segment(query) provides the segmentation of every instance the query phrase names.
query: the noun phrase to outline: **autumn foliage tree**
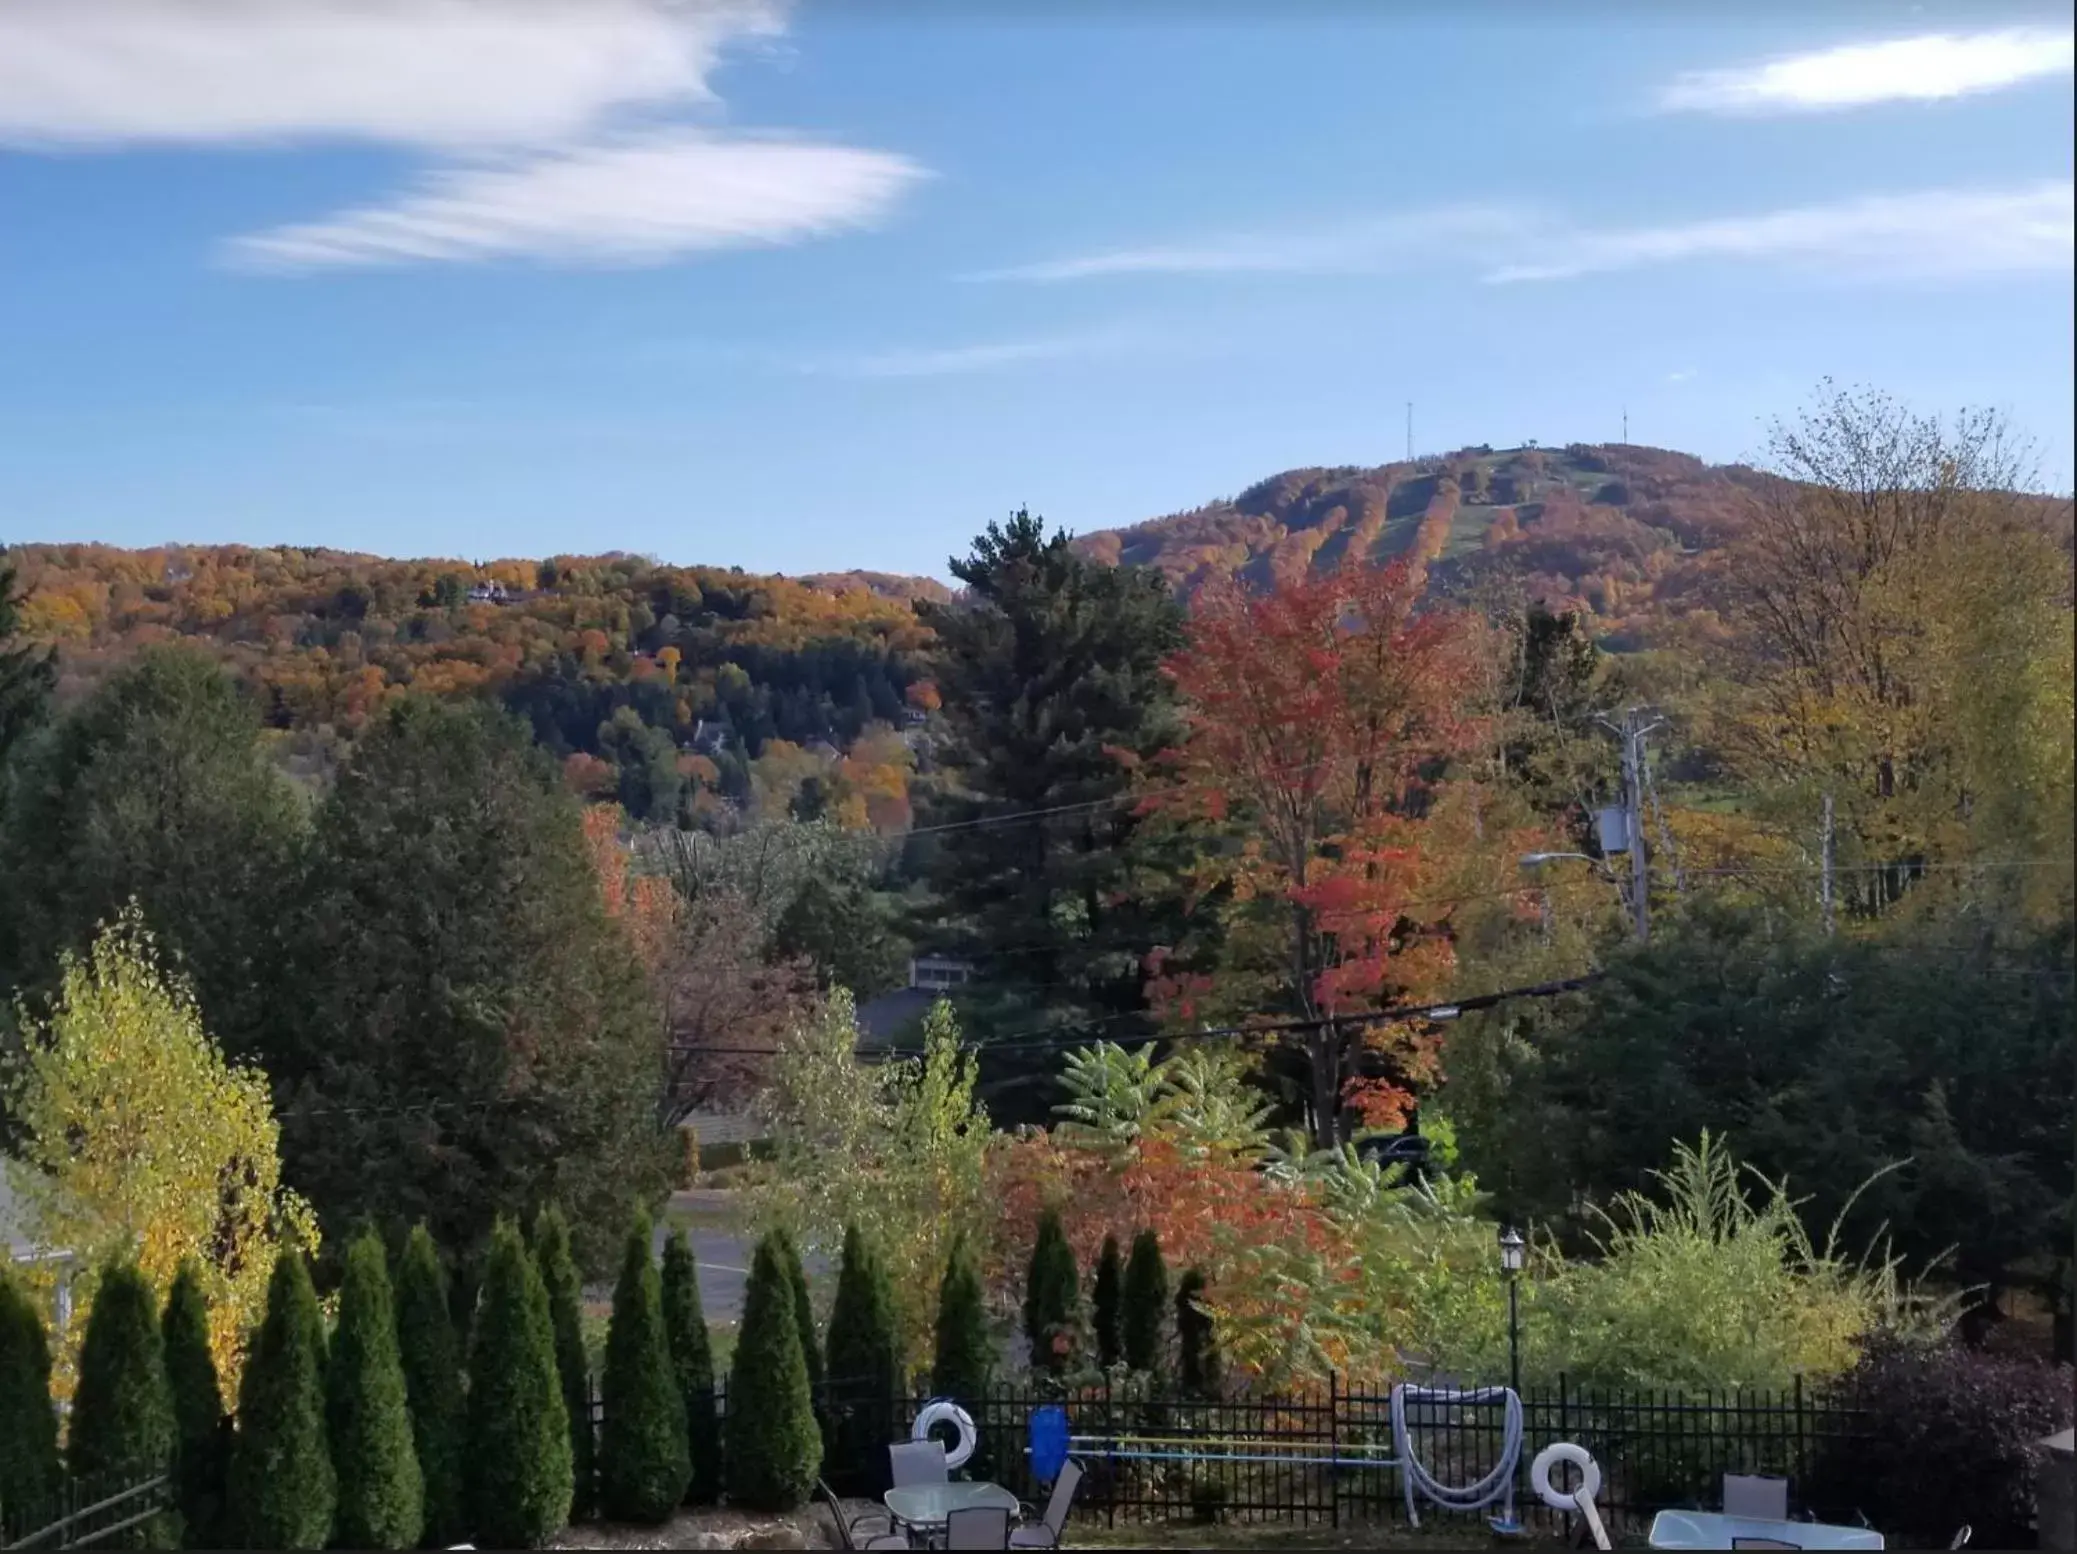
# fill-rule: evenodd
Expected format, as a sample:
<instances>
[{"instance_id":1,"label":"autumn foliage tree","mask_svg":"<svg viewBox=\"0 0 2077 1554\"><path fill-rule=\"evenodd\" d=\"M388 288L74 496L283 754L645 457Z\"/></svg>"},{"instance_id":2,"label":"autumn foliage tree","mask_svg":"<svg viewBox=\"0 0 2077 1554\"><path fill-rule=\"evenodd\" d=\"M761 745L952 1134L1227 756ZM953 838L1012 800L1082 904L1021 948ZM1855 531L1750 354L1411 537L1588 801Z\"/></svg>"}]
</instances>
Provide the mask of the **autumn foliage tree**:
<instances>
[{"instance_id":1,"label":"autumn foliage tree","mask_svg":"<svg viewBox=\"0 0 2077 1554\"><path fill-rule=\"evenodd\" d=\"M1189 709L1187 737L1161 761L1148 804L1178 820L1227 831L1238 845L1205 851L1194 872L1201 899L1223 902L1230 916L1227 996L1309 1019L1358 1015L1433 984L1451 965L1445 914L1423 906L1422 820L1443 762L1474 732L1462 689L1469 634L1449 613L1420 609L1418 583L1403 564L1295 577L1260 595L1216 583L1201 594L1188 645L1167 668ZM1312 1130L1322 1144L1343 1135L1343 1104L1361 1069L1352 1051L1353 1024L1319 1027L1305 1037ZM1370 1093L1371 1120L1388 1121L1434 1066L1432 1050L1401 1031L1388 1033L1390 1078ZM1199 1013L1204 983L1160 976L1154 990L1179 1014Z\"/></svg>"}]
</instances>

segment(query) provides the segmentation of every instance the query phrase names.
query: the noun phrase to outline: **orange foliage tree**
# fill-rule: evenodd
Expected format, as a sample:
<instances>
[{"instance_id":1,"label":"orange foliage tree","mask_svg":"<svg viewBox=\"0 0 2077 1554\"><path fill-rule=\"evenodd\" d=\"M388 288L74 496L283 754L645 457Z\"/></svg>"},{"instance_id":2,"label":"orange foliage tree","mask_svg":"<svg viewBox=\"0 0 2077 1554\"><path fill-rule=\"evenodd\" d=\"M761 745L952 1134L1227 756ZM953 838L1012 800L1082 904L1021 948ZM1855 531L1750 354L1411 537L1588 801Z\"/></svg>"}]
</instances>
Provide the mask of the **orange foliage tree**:
<instances>
[{"instance_id":1,"label":"orange foliage tree","mask_svg":"<svg viewBox=\"0 0 2077 1554\"><path fill-rule=\"evenodd\" d=\"M1188 646L1167 667L1190 707L1188 738L1156 763L1146 806L1177 821L1226 831L1234 845L1204 849L1192 869L1200 897L1230 902L1226 970L1260 996L1303 1018L1349 1017L1436 986L1452 964L1447 925L1420 900L1431 869L1424 847L1425 820L1443 761L1474 743L1478 731L1468 709L1470 629L1449 612L1418 610L1419 580L1403 563L1292 578L1259 595L1215 579L1200 596ZM1362 1079L1351 1044L1361 1022L1319 1026L1304 1036L1314 1136L1324 1146L1342 1136L1351 1083ZM1373 1027L1362 1040L1385 1049L1390 1077L1360 1086L1370 1122L1389 1126L1411 1098L1410 1086L1434 1076L1433 1043L1403 1026ZM1149 994L1172 1013L1190 1016L1200 987L1157 975Z\"/></svg>"}]
</instances>

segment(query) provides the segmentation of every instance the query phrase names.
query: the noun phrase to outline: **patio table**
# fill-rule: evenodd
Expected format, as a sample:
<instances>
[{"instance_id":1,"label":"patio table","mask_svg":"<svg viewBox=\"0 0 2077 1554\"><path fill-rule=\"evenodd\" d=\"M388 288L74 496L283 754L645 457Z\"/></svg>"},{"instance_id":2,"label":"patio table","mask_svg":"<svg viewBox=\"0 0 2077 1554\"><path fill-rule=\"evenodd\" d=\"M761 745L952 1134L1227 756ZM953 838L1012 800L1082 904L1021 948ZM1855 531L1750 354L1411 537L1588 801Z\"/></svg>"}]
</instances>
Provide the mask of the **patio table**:
<instances>
[{"instance_id":1,"label":"patio table","mask_svg":"<svg viewBox=\"0 0 2077 1554\"><path fill-rule=\"evenodd\" d=\"M1804 1550L1881 1550L1886 1547L1882 1535L1872 1529L1707 1513L1668 1510L1657 1513L1649 1532L1649 1546L1654 1549L1679 1550L1791 1549Z\"/></svg>"},{"instance_id":2,"label":"patio table","mask_svg":"<svg viewBox=\"0 0 2077 1554\"><path fill-rule=\"evenodd\" d=\"M926 1534L941 1533L951 1511L976 1507L998 1507L1006 1510L1014 1522L1021 1511L1021 1503L1013 1492L994 1483L977 1482L945 1482L893 1488L886 1491L883 1498L888 1510L898 1523L908 1525Z\"/></svg>"}]
</instances>

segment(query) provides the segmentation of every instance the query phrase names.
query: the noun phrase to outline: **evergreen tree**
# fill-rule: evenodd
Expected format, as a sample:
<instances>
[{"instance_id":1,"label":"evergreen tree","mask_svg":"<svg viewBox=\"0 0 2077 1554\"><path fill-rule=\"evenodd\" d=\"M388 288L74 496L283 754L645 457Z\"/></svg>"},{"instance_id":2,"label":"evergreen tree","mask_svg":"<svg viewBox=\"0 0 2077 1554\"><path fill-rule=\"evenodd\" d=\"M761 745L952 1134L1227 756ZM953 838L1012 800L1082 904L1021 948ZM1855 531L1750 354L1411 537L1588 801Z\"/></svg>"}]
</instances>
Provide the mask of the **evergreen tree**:
<instances>
[{"instance_id":1,"label":"evergreen tree","mask_svg":"<svg viewBox=\"0 0 2077 1554\"><path fill-rule=\"evenodd\" d=\"M458 1540L463 1531L462 1435L465 1421L462 1356L449 1308L445 1273L430 1233L422 1222L411 1230L399 1270L396 1293L399 1353L406 1385L415 1453L421 1469L424 1530L423 1541L430 1547L444 1547Z\"/></svg>"},{"instance_id":2,"label":"evergreen tree","mask_svg":"<svg viewBox=\"0 0 2077 1554\"><path fill-rule=\"evenodd\" d=\"M0 1264L0 1538L34 1524L54 1499L62 1482L55 1415L50 1392L50 1356L43 1322L37 1307Z\"/></svg>"},{"instance_id":3,"label":"evergreen tree","mask_svg":"<svg viewBox=\"0 0 2077 1554\"><path fill-rule=\"evenodd\" d=\"M934 897L918 928L977 967L967 995L986 1022L1021 1028L1106 1022L1121 1041L1144 1010L1144 955L1156 945L1179 943L1170 894L1151 892L1132 873L1139 813L1122 800L1135 779L1119 751L1149 758L1181 737L1176 697L1161 664L1183 644L1183 614L1162 576L1148 568L1107 565L1076 553L1064 532L1047 535L1043 521L1021 510L1004 525L992 524L950 568L967 590L959 602L918 606L937 638L937 677L950 738L945 759L958 775L957 792L929 817L952 827L931 836L923 854ZM992 1085L1033 1071L1035 1060L984 1052L983 1080ZM1058 816L1045 826L988 824L995 817L1038 811ZM948 941L945 924L963 925Z\"/></svg>"},{"instance_id":4,"label":"evergreen tree","mask_svg":"<svg viewBox=\"0 0 2077 1554\"><path fill-rule=\"evenodd\" d=\"M43 720L56 682L56 655L53 649L32 647L18 641L20 595L16 588L16 571L0 548L0 762L4 762L11 746Z\"/></svg>"},{"instance_id":5,"label":"evergreen tree","mask_svg":"<svg viewBox=\"0 0 2077 1554\"><path fill-rule=\"evenodd\" d=\"M1122 1258L1116 1235L1107 1234L1103 1243L1092 1287L1092 1327L1100 1366L1107 1370L1119 1363L1122 1353L1121 1303L1122 1295Z\"/></svg>"},{"instance_id":6,"label":"evergreen tree","mask_svg":"<svg viewBox=\"0 0 2077 1554\"><path fill-rule=\"evenodd\" d=\"M105 1269L98 1281L79 1356L78 1376L68 1428L67 1451L70 1474L95 1489L113 1490L120 1480L164 1472L171 1464L175 1441L174 1417L154 1296L148 1281L133 1263L116 1263ZM122 1547L169 1547L175 1530L170 1518L159 1517L117 1536Z\"/></svg>"},{"instance_id":7,"label":"evergreen tree","mask_svg":"<svg viewBox=\"0 0 2077 1554\"><path fill-rule=\"evenodd\" d=\"M1178 1381L1185 1396L1214 1397L1219 1389L1220 1364L1213 1321L1200 1307L1207 1282L1202 1270L1194 1265L1184 1273L1178 1284L1175 1305L1179 1355Z\"/></svg>"},{"instance_id":8,"label":"evergreen tree","mask_svg":"<svg viewBox=\"0 0 2077 1554\"><path fill-rule=\"evenodd\" d=\"M985 1395L993 1369L994 1351L990 1339L981 1280L968 1244L963 1236L955 1240L939 1290L931 1389L938 1395L973 1402Z\"/></svg>"},{"instance_id":9,"label":"evergreen tree","mask_svg":"<svg viewBox=\"0 0 2077 1554\"><path fill-rule=\"evenodd\" d=\"M476 1542L502 1548L535 1548L567 1523L572 1487L569 1422L563 1402L545 1288L515 1224L501 1218L494 1227L486 1261L470 1356L465 1465L468 1504Z\"/></svg>"},{"instance_id":10,"label":"evergreen tree","mask_svg":"<svg viewBox=\"0 0 2077 1554\"><path fill-rule=\"evenodd\" d=\"M648 1215L638 1215L629 1233L613 1302L602 1382L604 1417L600 1451L600 1498L604 1516L615 1521L661 1523L684 1501L691 1477L685 1408L666 1334L660 1281L651 1250L652 1228Z\"/></svg>"},{"instance_id":11,"label":"evergreen tree","mask_svg":"<svg viewBox=\"0 0 2077 1554\"><path fill-rule=\"evenodd\" d=\"M694 1256L687 1236L682 1230L667 1239L663 1256L661 1287L665 1331L685 1413L692 1474L687 1503L710 1504L719 1498L721 1487L721 1443L711 1339L703 1309Z\"/></svg>"},{"instance_id":12,"label":"evergreen tree","mask_svg":"<svg viewBox=\"0 0 2077 1554\"><path fill-rule=\"evenodd\" d=\"M162 1344L176 1428L175 1476L176 1496L187 1547L204 1549L224 1546L234 1533L225 1520L225 1484L229 1421L224 1409L220 1381L211 1350L207 1306L200 1265L189 1258L183 1262L170 1289L161 1320Z\"/></svg>"},{"instance_id":13,"label":"evergreen tree","mask_svg":"<svg viewBox=\"0 0 2077 1554\"><path fill-rule=\"evenodd\" d=\"M1066 1369L1073 1352L1080 1294L1077 1268L1057 1210L1048 1208L1040 1218L1027 1273L1024 1322L1034 1368L1043 1368L1056 1374Z\"/></svg>"},{"instance_id":14,"label":"evergreen tree","mask_svg":"<svg viewBox=\"0 0 2077 1554\"><path fill-rule=\"evenodd\" d=\"M793 1294L793 1305L812 1395L819 1396L826 1376L823 1349L817 1333L811 1296L803 1260L797 1243L789 1231L779 1228L774 1233Z\"/></svg>"},{"instance_id":15,"label":"evergreen tree","mask_svg":"<svg viewBox=\"0 0 2077 1554\"><path fill-rule=\"evenodd\" d=\"M596 1448L591 1405L590 1367L582 1332L582 1284L572 1255L567 1221L558 1207L548 1204L536 1216L533 1237L533 1252L548 1298L560 1384L570 1426L573 1481L571 1519L578 1522L591 1514L596 1500L595 1464Z\"/></svg>"},{"instance_id":16,"label":"evergreen tree","mask_svg":"<svg viewBox=\"0 0 2077 1554\"><path fill-rule=\"evenodd\" d=\"M877 1498L888 1486L889 1461L885 1448L893 1423L901 1381L892 1292L886 1267L873 1243L854 1225L847 1228L828 1335L829 1402L824 1430L826 1471L861 1493Z\"/></svg>"},{"instance_id":17,"label":"evergreen tree","mask_svg":"<svg viewBox=\"0 0 2077 1554\"><path fill-rule=\"evenodd\" d=\"M337 1486L326 1437L324 1403L325 1339L323 1321L302 1253L286 1246L278 1254L270 1281L266 1314L248 1355L241 1380L238 1425L229 1471L229 1510L244 1546L256 1549L321 1549L327 1545L333 1529Z\"/></svg>"},{"instance_id":18,"label":"evergreen tree","mask_svg":"<svg viewBox=\"0 0 2077 1554\"><path fill-rule=\"evenodd\" d=\"M297 1039L269 1069L278 1086L309 1098L283 1112L283 1155L290 1172L325 1222L426 1218L443 1246L480 1245L492 1222L556 1195L568 1214L579 1267L601 1266L613 1251L623 1207L664 1187L668 1157L654 1120L655 1078L662 1060L660 1023L646 975L626 934L610 919L584 843L578 806L523 724L490 707L407 698L377 717L316 814L295 961L303 1006L295 1013ZM424 1125L429 1104L440 1125Z\"/></svg>"},{"instance_id":19,"label":"evergreen tree","mask_svg":"<svg viewBox=\"0 0 2077 1554\"><path fill-rule=\"evenodd\" d=\"M730 1503L764 1511L788 1511L802 1504L814 1486L822 1459L797 1314L796 1292L782 1238L772 1233L761 1241L753 1258L729 1380L725 1478Z\"/></svg>"},{"instance_id":20,"label":"evergreen tree","mask_svg":"<svg viewBox=\"0 0 2077 1554\"><path fill-rule=\"evenodd\" d=\"M353 1549L401 1549L413 1546L423 1532L423 1482L413 1443L407 1391L398 1348L396 1320L384 1249L372 1229L357 1238L347 1253L326 1377L328 1438L337 1482L336 1540Z\"/></svg>"},{"instance_id":21,"label":"evergreen tree","mask_svg":"<svg viewBox=\"0 0 2077 1554\"><path fill-rule=\"evenodd\" d=\"M1121 1323L1124 1355L1129 1368L1152 1374L1159 1370L1163 1357L1163 1337L1170 1296L1167 1273L1155 1231L1145 1228L1135 1238L1124 1275Z\"/></svg>"}]
</instances>

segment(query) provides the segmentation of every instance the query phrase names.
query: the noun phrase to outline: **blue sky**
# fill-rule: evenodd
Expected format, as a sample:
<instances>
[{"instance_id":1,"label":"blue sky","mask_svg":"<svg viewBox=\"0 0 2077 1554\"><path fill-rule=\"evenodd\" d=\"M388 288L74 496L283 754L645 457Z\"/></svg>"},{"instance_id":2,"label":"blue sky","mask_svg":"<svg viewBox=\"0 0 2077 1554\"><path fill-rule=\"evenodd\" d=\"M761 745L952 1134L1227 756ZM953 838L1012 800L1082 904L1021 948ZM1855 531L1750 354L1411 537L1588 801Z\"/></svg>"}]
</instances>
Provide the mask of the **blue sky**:
<instances>
[{"instance_id":1,"label":"blue sky","mask_svg":"<svg viewBox=\"0 0 2077 1554\"><path fill-rule=\"evenodd\" d=\"M1995 404L2035 437L2047 485L2072 482L2072 47L2067 10L1997 6L1687 7L1671 22L1637 8L1213 4L954 6L947 0L716 0L9 0L0 10L0 539L286 543L468 558L616 549L786 573L854 567L938 573L981 525L1022 503L1079 531L1181 510L1293 465L1383 462L1402 453L1409 399L1418 449L1617 439L1627 406L1631 439L1729 460L1760 451L1767 417L1795 411L1821 376L1876 385L1927 411Z\"/></svg>"}]
</instances>

